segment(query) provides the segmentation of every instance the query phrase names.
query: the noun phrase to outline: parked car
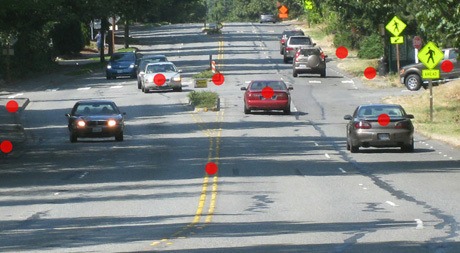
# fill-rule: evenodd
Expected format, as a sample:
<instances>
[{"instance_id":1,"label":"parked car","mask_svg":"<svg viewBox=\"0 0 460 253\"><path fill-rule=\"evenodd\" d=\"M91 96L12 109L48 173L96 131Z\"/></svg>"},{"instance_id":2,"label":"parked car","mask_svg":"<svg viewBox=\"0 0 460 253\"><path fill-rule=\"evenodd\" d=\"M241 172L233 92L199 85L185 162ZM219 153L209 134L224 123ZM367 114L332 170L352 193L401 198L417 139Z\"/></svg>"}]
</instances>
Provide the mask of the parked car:
<instances>
[{"instance_id":1,"label":"parked car","mask_svg":"<svg viewBox=\"0 0 460 253\"><path fill-rule=\"evenodd\" d=\"M145 72L146 65L149 63L162 62L167 62L168 60L166 56L164 55L145 55L141 57L143 58L138 59L138 61L136 69L137 77L138 89L141 89L143 76L144 76Z\"/></svg>"},{"instance_id":2,"label":"parked car","mask_svg":"<svg viewBox=\"0 0 460 253\"><path fill-rule=\"evenodd\" d=\"M136 79L136 61L137 57L135 52L117 52L113 53L106 67L106 78L109 79L115 78L119 76L129 76Z\"/></svg>"},{"instance_id":3,"label":"parked car","mask_svg":"<svg viewBox=\"0 0 460 253\"><path fill-rule=\"evenodd\" d=\"M146 65L144 77L141 86L141 88L144 93L148 93L151 90L167 90L171 89L175 91L182 91L182 87L181 70L178 70L176 66L171 62L159 62L155 63L149 63ZM155 78L159 76L164 76L164 82L160 83Z\"/></svg>"},{"instance_id":4,"label":"parked car","mask_svg":"<svg viewBox=\"0 0 460 253\"><path fill-rule=\"evenodd\" d=\"M284 30L281 36L280 41L280 54L283 55L284 53L285 44L287 40L288 40L290 36L303 36L305 35L303 31L299 29L294 29L296 30Z\"/></svg>"},{"instance_id":5,"label":"parked car","mask_svg":"<svg viewBox=\"0 0 460 253\"><path fill-rule=\"evenodd\" d=\"M353 114L344 116L344 119L349 121L346 127L347 149L353 153L358 152L360 147L400 147L403 152L412 152L414 149L414 139L413 141L414 128L411 121L414 117L410 114L406 114L405 110L400 105L392 104L375 104L373 105L361 105L357 107Z\"/></svg>"},{"instance_id":6,"label":"parked car","mask_svg":"<svg viewBox=\"0 0 460 253\"><path fill-rule=\"evenodd\" d=\"M123 141L124 121L124 117L125 113L121 113L118 107L113 101L107 100L84 100L76 103L70 113L65 115L68 119L68 126L70 142L77 142L78 138L83 137L93 138L96 137L115 137L115 141Z\"/></svg>"},{"instance_id":7,"label":"parked car","mask_svg":"<svg viewBox=\"0 0 460 253\"><path fill-rule=\"evenodd\" d=\"M260 15L260 23L270 22L271 23L276 23L276 21L277 21L275 16L271 14L264 14Z\"/></svg>"},{"instance_id":8,"label":"parked car","mask_svg":"<svg viewBox=\"0 0 460 253\"><path fill-rule=\"evenodd\" d=\"M445 49L441 49L444 54L444 59L439 63L435 69L440 70L440 79L435 80L434 84L436 84L440 81L448 79L459 78L460 76L460 62L458 61L459 53L459 49L450 48ZM426 68L423 63L418 63L407 65L402 67L399 72L400 78L400 82L405 85L408 90L414 91L418 90L422 87L427 88L428 86L428 80L422 80L422 70ZM454 66L453 70L447 73L439 69L441 65L446 59L452 62Z\"/></svg>"},{"instance_id":9,"label":"parked car","mask_svg":"<svg viewBox=\"0 0 460 253\"><path fill-rule=\"evenodd\" d=\"M282 110L286 114L290 114L291 110L290 107L291 99L290 90L293 90L292 86L287 86L283 81L279 80L254 80L249 83L247 87L242 87L241 90L245 91L244 98L244 113L249 114L253 110ZM268 87L273 93L271 97L265 97L263 93L264 88Z\"/></svg>"},{"instance_id":10,"label":"parked car","mask_svg":"<svg viewBox=\"0 0 460 253\"><path fill-rule=\"evenodd\" d=\"M314 44L309 36L290 36L286 43L283 56L283 62L287 64L289 60L292 60L295 55L296 51L301 47L316 46L316 42Z\"/></svg>"},{"instance_id":11,"label":"parked car","mask_svg":"<svg viewBox=\"0 0 460 253\"><path fill-rule=\"evenodd\" d=\"M306 48L299 48L296 53L293 60L293 77L297 77L300 74L311 73L316 74L320 74L322 78L326 76L326 61L327 55L323 52L321 48L317 47L308 47Z\"/></svg>"}]
</instances>

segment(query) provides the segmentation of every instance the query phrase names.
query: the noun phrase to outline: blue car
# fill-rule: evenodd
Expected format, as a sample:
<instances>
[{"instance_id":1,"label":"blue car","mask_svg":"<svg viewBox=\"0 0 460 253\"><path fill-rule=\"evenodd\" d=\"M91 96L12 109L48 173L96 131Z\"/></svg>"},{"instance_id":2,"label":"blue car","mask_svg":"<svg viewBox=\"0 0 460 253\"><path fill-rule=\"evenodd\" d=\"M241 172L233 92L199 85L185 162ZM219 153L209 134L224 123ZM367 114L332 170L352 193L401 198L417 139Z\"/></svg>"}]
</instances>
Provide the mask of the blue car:
<instances>
[{"instance_id":1,"label":"blue car","mask_svg":"<svg viewBox=\"0 0 460 253\"><path fill-rule=\"evenodd\" d=\"M106 78L111 79L115 78L119 76L128 76L132 78L137 78L136 67L136 56L135 52L117 52L112 55L108 64L106 68Z\"/></svg>"}]
</instances>

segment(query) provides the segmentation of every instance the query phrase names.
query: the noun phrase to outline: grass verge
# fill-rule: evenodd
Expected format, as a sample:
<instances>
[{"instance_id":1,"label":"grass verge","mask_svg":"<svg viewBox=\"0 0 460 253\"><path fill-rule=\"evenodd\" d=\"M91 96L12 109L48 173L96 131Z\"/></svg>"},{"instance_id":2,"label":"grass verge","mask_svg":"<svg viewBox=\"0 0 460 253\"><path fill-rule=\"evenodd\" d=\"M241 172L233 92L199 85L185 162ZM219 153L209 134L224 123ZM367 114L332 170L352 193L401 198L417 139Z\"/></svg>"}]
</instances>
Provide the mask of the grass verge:
<instances>
[{"instance_id":1,"label":"grass verge","mask_svg":"<svg viewBox=\"0 0 460 253\"><path fill-rule=\"evenodd\" d=\"M451 82L433 88L433 99L434 103L433 110L433 122L430 121L430 113L429 90L425 90L414 95L391 97L385 98L383 102L401 104L409 114L413 114L415 116L414 123L417 131L430 138L441 140L457 147L460 147L460 90L460 80Z\"/></svg>"},{"instance_id":2,"label":"grass verge","mask_svg":"<svg viewBox=\"0 0 460 253\"><path fill-rule=\"evenodd\" d=\"M190 102L194 107L199 108L211 108L209 109L216 107L217 99L218 101L218 94L215 92L207 91L203 91L195 92L197 91L193 91L188 94L188 97L190 101Z\"/></svg>"}]
</instances>

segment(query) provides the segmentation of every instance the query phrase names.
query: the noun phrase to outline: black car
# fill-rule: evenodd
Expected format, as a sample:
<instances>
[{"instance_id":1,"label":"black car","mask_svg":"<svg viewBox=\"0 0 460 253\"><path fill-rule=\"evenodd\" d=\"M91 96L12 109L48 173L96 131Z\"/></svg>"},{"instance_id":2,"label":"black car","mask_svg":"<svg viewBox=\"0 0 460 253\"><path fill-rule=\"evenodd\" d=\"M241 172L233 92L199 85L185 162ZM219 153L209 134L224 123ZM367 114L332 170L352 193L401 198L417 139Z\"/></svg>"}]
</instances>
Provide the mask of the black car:
<instances>
[{"instance_id":1,"label":"black car","mask_svg":"<svg viewBox=\"0 0 460 253\"><path fill-rule=\"evenodd\" d=\"M111 57L106 67L106 78L109 79L115 78L119 76L128 76L134 78L137 76L136 69L136 61L137 57L135 52L115 52Z\"/></svg>"},{"instance_id":2,"label":"black car","mask_svg":"<svg viewBox=\"0 0 460 253\"><path fill-rule=\"evenodd\" d=\"M136 69L138 85L138 89L141 89L142 83L142 79L145 73L145 67L146 67L148 63L165 62L169 61L165 55L145 55L138 59L138 63L136 64L137 68Z\"/></svg>"},{"instance_id":3,"label":"black car","mask_svg":"<svg viewBox=\"0 0 460 253\"><path fill-rule=\"evenodd\" d=\"M69 138L71 142L76 142L79 137L87 138L104 137L115 137L115 141L123 141L124 121L124 117L125 113L121 113L119 109L113 101L105 100L88 100L84 101L80 101L75 104L70 114L65 115L68 119Z\"/></svg>"},{"instance_id":4,"label":"black car","mask_svg":"<svg viewBox=\"0 0 460 253\"><path fill-rule=\"evenodd\" d=\"M264 14L260 15L260 23L270 22L271 23L276 23L276 21L277 21L275 16L271 14Z\"/></svg>"}]
</instances>

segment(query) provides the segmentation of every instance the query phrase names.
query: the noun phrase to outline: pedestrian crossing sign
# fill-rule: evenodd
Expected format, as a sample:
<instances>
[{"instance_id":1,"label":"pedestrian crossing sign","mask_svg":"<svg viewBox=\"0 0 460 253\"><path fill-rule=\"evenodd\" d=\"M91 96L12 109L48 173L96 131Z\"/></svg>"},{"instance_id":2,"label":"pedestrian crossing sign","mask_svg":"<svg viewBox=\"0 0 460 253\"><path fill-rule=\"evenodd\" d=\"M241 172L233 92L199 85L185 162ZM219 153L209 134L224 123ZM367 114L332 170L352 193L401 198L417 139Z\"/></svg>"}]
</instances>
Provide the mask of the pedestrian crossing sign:
<instances>
[{"instance_id":1,"label":"pedestrian crossing sign","mask_svg":"<svg viewBox=\"0 0 460 253\"><path fill-rule=\"evenodd\" d=\"M432 69L436 67L440 61L444 58L444 54L433 42L429 42L419 51L418 55L418 59L429 69Z\"/></svg>"},{"instance_id":2,"label":"pedestrian crossing sign","mask_svg":"<svg viewBox=\"0 0 460 253\"><path fill-rule=\"evenodd\" d=\"M386 29L396 37L399 36L406 27L407 25L396 16L394 16L392 20L385 26Z\"/></svg>"}]
</instances>

